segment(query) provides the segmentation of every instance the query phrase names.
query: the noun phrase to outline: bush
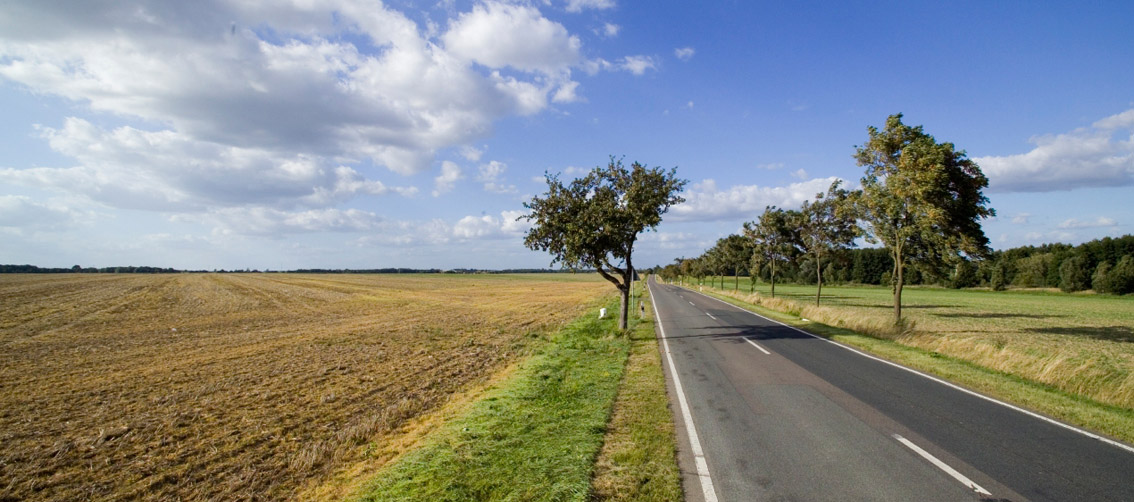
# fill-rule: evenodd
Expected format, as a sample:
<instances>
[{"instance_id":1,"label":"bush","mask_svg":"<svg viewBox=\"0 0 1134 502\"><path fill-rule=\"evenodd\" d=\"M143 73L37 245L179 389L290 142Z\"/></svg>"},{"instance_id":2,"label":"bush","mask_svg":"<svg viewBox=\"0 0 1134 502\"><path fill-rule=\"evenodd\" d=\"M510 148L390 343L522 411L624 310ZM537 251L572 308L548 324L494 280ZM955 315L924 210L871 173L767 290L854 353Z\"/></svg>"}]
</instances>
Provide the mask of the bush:
<instances>
[{"instance_id":1,"label":"bush","mask_svg":"<svg viewBox=\"0 0 1134 502\"><path fill-rule=\"evenodd\" d=\"M1109 262L1101 262L1092 277L1092 287L1096 293L1111 293L1110 275L1112 266Z\"/></svg>"},{"instance_id":2,"label":"bush","mask_svg":"<svg viewBox=\"0 0 1134 502\"><path fill-rule=\"evenodd\" d=\"M1059 288L1065 292L1072 292L1086 290L1090 286L1089 282L1090 278L1088 273L1086 260L1079 256L1074 256L1063 260L1059 268L1060 276Z\"/></svg>"}]
</instances>

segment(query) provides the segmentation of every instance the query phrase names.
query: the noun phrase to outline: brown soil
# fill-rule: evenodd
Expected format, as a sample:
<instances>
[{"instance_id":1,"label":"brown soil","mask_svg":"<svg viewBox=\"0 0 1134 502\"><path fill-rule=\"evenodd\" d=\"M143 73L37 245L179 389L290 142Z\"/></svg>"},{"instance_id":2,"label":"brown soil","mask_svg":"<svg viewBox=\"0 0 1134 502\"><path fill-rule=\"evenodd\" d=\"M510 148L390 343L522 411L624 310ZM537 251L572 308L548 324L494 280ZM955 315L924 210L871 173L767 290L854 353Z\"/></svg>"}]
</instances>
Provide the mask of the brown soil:
<instances>
[{"instance_id":1,"label":"brown soil","mask_svg":"<svg viewBox=\"0 0 1134 502\"><path fill-rule=\"evenodd\" d=\"M281 500L360 457L373 442L385 442L406 421L436 409L452 394L472 387L522 354L539 334L578 315L610 286L590 276L241 275L193 274L163 275L91 275L0 275L0 500Z\"/></svg>"}]
</instances>

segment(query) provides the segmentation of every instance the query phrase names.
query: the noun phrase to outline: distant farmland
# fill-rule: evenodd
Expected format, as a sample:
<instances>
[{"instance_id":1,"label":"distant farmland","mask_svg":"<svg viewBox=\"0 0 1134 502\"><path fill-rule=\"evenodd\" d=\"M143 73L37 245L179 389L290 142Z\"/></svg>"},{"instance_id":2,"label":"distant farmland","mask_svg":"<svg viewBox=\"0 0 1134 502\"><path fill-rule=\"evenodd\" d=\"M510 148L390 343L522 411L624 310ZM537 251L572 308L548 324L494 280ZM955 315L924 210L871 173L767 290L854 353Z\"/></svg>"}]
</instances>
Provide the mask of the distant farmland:
<instances>
[{"instance_id":1,"label":"distant farmland","mask_svg":"<svg viewBox=\"0 0 1134 502\"><path fill-rule=\"evenodd\" d=\"M409 419L438 408L449 395L483 381L529 348L533 336L577 316L611 288L597 276L549 275L486 276L412 275L218 275L214 274L130 275L0 275L0 500L172 499L285 499L361 456L368 443L381 441Z\"/></svg>"}]
</instances>

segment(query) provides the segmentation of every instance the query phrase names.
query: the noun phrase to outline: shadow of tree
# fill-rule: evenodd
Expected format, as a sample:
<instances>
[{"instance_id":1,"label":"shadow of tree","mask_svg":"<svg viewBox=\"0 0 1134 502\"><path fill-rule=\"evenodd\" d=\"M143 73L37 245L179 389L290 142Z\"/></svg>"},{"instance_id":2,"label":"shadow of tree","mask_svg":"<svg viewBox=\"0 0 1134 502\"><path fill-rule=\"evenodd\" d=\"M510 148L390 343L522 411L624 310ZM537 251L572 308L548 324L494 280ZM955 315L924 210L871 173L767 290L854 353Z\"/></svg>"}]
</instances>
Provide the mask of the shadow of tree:
<instances>
[{"instance_id":1,"label":"shadow of tree","mask_svg":"<svg viewBox=\"0 0 1134 502\"><path fill-rule=\"evenodd\" d=\"M1066 317L1065 315L1055 314L1050 315L1036 314L997 313L934 313L933 316L945 318L975 318L990 319L1013 318L1042 319L1061 317Z\"/></svg>"},{"instance_id":2,"label":"shadow of tree","mask_svg":"<svg viewBox=\"0 0 1134 502\"><path fill-rule=\"evenodd\" d=\"M1134 342L1134 328L1127 326L1111 326L1107 327L1057 327L1025 328L1024 330L1029 332L1078 336L1085 336L1101 340L1123 342Z\"/></svg>"}]
</instances>

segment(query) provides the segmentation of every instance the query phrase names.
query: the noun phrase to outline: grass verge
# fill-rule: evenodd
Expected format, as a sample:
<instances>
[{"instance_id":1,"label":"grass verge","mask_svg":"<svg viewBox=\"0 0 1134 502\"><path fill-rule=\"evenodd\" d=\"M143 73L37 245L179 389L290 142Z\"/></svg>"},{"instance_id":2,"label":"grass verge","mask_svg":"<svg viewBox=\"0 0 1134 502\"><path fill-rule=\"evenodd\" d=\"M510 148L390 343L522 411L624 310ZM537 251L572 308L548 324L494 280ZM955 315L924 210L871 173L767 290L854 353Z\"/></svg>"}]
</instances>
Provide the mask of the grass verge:
<instances>
[{"instance_id":1,"label":"grass verge","mask_svg":"<svg viewBox=\"0 0 1134 502\"><path fill-rule=\"evenodd\" d=\"M676 462L676 441L672 416L669 408L661 359L655 334L651 307L647 304L645 309L649 318L638 321L630 331L630 353L603 446L596 463L594 479L592 483L592 501L679 502L683 499L680 471Z\"/></svg>"},{"instance_id":2,"label":"grass verge","mask_svg":"<svg viewBox=\"0 0 1134 502\"><path fill-rule=\"evenodd\" d=\"M396 500L460 501L479 500L510 501L585 501L589 495L595 460L603 442L607 424L629 352L630 339L616 334L615 319L598 319L590 313L551 337L550 343L520 367L515 377L470 407L468 413L441 427L421 448L409 452L382 470L352 499L365 501Z\"/></svg>"},{"instance_id":3,"label":"grass verge","mask_svg":"<svg viewBox=\"0 0 1134 502\"><path fill-rule=\"evenodd\" d=\"M814 321L805 321L797 315L777 311L713 291L705 291L711 296L784 323L865 351L891 361L934 375L984 394L1114 438L1134 445L1134 410L1098 402L1088 398L1063 391L1050 385L1036 382L1014 375L980 366L976 364L932 351L903 345L895 341L875 337Z\"/></svg>"}]
</instances>

